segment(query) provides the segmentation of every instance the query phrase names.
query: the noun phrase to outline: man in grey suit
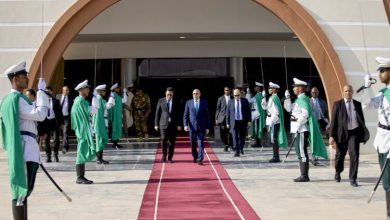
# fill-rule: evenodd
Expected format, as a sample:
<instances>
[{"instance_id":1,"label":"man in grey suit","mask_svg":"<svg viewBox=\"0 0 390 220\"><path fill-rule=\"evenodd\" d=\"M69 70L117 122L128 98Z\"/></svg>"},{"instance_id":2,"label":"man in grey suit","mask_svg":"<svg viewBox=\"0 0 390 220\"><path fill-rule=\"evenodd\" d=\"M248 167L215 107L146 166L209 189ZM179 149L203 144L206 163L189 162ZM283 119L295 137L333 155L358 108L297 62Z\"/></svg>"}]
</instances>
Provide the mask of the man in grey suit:
<instances>
[{"instance_id":1,"label":"man in grey suit","mask_svg":"<svg viewBox=\"0 0 390 220\"><path fill-rule=\"evenodd\" d=\"M218 98L215 116L216 123L219 127L221 140L225 146L224 150L227 152L229 148L233 146L232 141L232 137L230 133L228 128L226 126L226 115L228 103L234 98L231 95L231 90L229 87L225 87L224 90L224 95L223 95Z\"/></svg>"}]
</instances>

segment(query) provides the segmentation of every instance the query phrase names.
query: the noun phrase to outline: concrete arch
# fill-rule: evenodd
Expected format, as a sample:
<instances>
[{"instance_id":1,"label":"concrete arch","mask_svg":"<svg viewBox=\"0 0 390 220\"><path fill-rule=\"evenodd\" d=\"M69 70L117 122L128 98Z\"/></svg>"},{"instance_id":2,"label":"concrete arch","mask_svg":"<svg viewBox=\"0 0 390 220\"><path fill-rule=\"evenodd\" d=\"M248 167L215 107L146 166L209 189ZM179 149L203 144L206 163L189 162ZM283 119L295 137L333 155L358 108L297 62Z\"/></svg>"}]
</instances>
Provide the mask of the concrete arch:
<instances>
[{"instance_id":1,"label":"concrete arch","mask_svg":"<svg viewBox=\"0 0 390 220\"><path fill-rule=\"evenodd\" d=\"M336 53L323 31L309 13L295 0L252 0L264 7L280 19L294 32L306 49L312 58L320 74L327 95L328 103L332 103L341 97L342 93L342 87L347 81L343 69ZM43 59L43 68L44 76L49 83L52 79L52 75L59 60L66 49L73 39L82 29L86 25L95 17L103 11L121 0L79 0L63 14L46 36L34 58L30 68L30 75L31 77L30 86L36 83L39 76L41 66L41 55Z\"/></svg>"}]
</instances>

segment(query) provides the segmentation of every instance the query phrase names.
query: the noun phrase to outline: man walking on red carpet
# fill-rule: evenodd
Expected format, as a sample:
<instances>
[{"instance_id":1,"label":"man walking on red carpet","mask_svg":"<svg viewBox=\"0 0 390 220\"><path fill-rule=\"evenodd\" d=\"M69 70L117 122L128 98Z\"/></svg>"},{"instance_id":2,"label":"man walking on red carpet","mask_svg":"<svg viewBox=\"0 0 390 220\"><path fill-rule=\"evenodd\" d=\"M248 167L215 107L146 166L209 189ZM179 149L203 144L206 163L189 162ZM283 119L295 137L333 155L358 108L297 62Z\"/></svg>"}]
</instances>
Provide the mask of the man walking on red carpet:
<instances>
[{"instance_id":1,"label":"man walking on red carpet","mask_svg":"<svg viewBox=\"0 0 390 220\"><path fill-rule=\"evenodd\" d=\"M208 135L210 127L210 120L208 108L208 104L206 100L200 99L201 94L199 89L194 89L192 95L193 95L193 99L187 101L185 106L184 117L183 115L184 130L189 132L190 139L192 150L192 154L194 163L198 162L199 165L203 165L204 153L204 139L205 135Z\"/></svg>"},{"instance_id":2,"label":"man walking on red carpet","mask_svg":"<svg viewBox=\"0 0 390 220\"><path fill-rule=\"evenodd\" d=\"M177 131L180 131L183 127L179 126L180 114L181 116L179 104L173 97L174 93L172 87L167 87L165 94L166 96L158 101L155 114L155 130L160 132L161 145L163 154L162 159L163 162L166 162L168 155L168 162L173 163L174 146L176 141ZM169 153L168 150L168 140L169 142Z\"/></svg>"}]
</instances>

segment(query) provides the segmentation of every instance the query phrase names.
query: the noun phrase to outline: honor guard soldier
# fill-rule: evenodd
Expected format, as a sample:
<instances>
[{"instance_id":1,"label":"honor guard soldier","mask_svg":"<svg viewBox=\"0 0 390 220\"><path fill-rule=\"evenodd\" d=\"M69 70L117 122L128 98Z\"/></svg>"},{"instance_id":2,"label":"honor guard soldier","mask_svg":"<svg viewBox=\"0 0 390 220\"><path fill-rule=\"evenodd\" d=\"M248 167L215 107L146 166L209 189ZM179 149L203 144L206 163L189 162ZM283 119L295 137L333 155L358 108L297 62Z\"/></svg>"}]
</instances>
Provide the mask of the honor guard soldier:
<instances>
[{"instance_id":1,"label":"honor guard soldier","mask_svg":"<svg viewBox=\"0 0 390 220\"><path fill-rule=\"evenodd\" d=\"M38 89L36 100L36 105L32 105L32 102L22 93L28 86L28 80L26 68L26 62L21 62L7 69L4 74L8 77L12 86L11 92L3 99L0 105L1 121L1 129L3 148L7 153L12 196L12 204L13 218L16 220L22 220L27 219L27 198L33 191L37 171L41 162L40 152L37 140L37 132L36 121L42 121L46 118L49 105L48 97L44 91L46 84L44 79L40 79L38 85Z\"/></svg>"},{"instance_id":2,"label":"honor guard soldier","mask_svg":"<svg viewBox=\"0 0 390 220\"><path fill-rule=\"evenodd\" d=\"M294 82L293 87L294 94L298 97L297 98L292 105L291 103L290 94L287 89L285 93L285 98L284 106L287 111L291 113L291 122L290 131L294 136L293 140L295 148L296 153L300 162L300 168L301 174L298 178L294 179L294 182L306 182L310 181L308 173L309 171L309 160L307 148L310 141L310 144L312 149L313 155L325 158L326 159L328 158L326 148L321 135L317 122L315 118L312 114L312 110L310 106L310 100L305 94L307 83L303 81L296 78L292 78Z\"/></svg>"},{"instance_id":3,"label":"honor guard soldier","mask_svg":"<svg viewBox=\"0 0 390 220\"><path fill-rule=\"evenodd\" d=\"M248 87L246 97L247 98L249 102L252 106L252 111L251 115L252 119L252 128L253 136L255 140L255 145L254 143L253 147L261 147L262 145L261 141L262 137L262 132L263 130L266 126L265 121L265 117L266 113L263 109L262 106L262 102L266 102L265 97L265 91L261 92L261 87L263 87L263 83L255 82L255 87L256 95L253 97L251 97L250 90Z\"/></svg>"},{"instance_id":4,"label":"honor guard soldier","mask_svg":"<svg viewBox=\"0 0 390 220\"><path fill-rule=\"evenodd\" d=\"M110 88L111 92L110 97L108 103L109 123L111 126L111 137L113 144L114 145L111 147L122 148L122 146L118 144L119 141L122 136L122 129L123 117L122 104L127 102L127 89L123 89L123 99L119 94L121 90L117 82Z\"/></svg>"},{"instance_id":5,"label":"honor guard soldier","mask_svg":"<svg viewBox=\"0 0 390 220\"><path fill-rule=\"evenodd\" d=\"M379 78L381 82L385 84L385 87L379 91L379 92L375 97L373 94L371 89L363 90L363 107L367 108L366 107L378 109L378 123L377 132L373 144L375 148L378 153L379 162L382 170L386 160L390 159L389 149L390 151L390 58L377 57L376 60L378 64ZM386 193L387 215L387 219L390 219L390 166L386 166L382 176L383 182L383 187ZM366 74L365 79L364 87L367 88L371 86L371 76Z\"/></svg>"},{"instance_id":6,"label":"honor guard soldier","mask_svg":"<svg viewBox=\"0 0 390 220\"><path fill-rule=\"evenodd\" d=\"M89 103L85 98L89 95L90 90L87 79L76 86L75 90L78 90L79 96L75 98L71 111L71 127L75 132L77 139L77 148L76 169L77 177L76 184L91 184L94 182L85 178L85 163L94 160L96 155L96 149L95 145L93 141L91 124L90 123L90 115L95 113L93 108L90 108ZM95 106L98 104L94 104Z\"/></svg>"},{"instance_id":7,"label":"honor guard soldier","mask_svg":"<svg viewBox=\"0 0 390 220\"><path fill-rule=\"evenodd\" d=\"M262 102L262 106L267 112L266 122L268 138L268 142L273 148L273 158L268 162L272 163L276 163L280 162L279 152L279 148L287 148L288 143L287 142L287 138L284 123L284 117L283 108L280 100L277 94L280 87L279 85L271 82L269 82L269 86L268 91L271 96L269 98L267 103Z\"/></svg>"},{"instance_id":8,"label":"honor guard soldier","mask_svg":"<svg viewBox=\"0 0 390 220\"><path fill-rule=\"evenodd\" d=\"M100 85L95 88L94 96L92 103L92 108L94 108L96 112L92 118L92 124L96 142L96 148L97 164L109 164L109 162L103 159L103 151L105 147L108 142L108 134L107 130L108 122L107 118L108 116L108 103L103 99L106 95L106 84Z\"/></svg>"}]
</instances>

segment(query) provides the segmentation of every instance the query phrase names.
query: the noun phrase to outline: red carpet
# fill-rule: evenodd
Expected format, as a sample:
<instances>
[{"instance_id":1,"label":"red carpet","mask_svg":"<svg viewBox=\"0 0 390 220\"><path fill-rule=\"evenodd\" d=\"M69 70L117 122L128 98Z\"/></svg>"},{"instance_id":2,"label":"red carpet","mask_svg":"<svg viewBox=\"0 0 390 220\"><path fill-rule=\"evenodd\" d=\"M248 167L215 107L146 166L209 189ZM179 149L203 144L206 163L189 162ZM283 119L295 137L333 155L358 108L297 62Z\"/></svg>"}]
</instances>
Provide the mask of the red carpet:
<instances>
[{"instance_id":1,"label":"red carpet","mask_svg":"<svg viewBox=\"0 0 390 220\"><path fill-rule=\"evenodd\" d=\"M173 156L174 163L161 163L162 153L160 147L157 151L156 158L148 184L146 188L139 214L138 219L178 219L182 220L187 219L249 219L247 220L260 219L248 203L242 196L233 183L225 170L208 144L205 142L205 154L203 167L194 162L191 153L191 148L189 143L180 143L180 141L176 145L174 157Z\"/></svg>"}]
</instances>

